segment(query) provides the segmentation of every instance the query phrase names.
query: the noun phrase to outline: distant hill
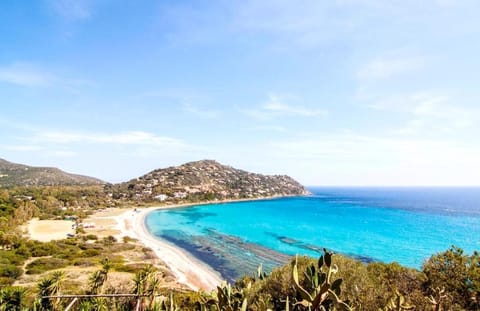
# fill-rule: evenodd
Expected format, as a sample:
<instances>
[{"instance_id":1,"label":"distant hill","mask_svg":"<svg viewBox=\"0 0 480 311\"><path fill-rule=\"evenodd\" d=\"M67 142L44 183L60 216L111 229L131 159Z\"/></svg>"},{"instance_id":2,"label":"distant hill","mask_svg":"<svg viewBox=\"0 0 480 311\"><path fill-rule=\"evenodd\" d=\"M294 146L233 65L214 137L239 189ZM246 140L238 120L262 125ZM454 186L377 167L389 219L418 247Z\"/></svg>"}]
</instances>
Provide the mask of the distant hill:
<instances>
[{"instance_id":1,"label":"distant hill","mask_svg":"<svg viewBox=\"0 0 480 311\"><path fill-rule=\"evenodd\" d=\"M104 182L98 179L91 177L67 173L57 168L47 167L37 167L14 163L5 160L0 158L0 187L23 186L42 186L65 185L85 185L104 184Z\"/></svg>"},{"instance_id":2,"label":"distant hill","mask_svg":"<svg viewBox=\"0 0 480 311\"><path fill-rule=\"evenodd\" d=\"M252 173L221 164L213 160L201 160L203 161L190 162L180 166L158 169L140 177L121 184L110 185L110 194L116 198L135 199L143 201L177 201L181 200L192 201L223 199L257 198L277 196L304 195L309 193L302 185L287 175L264 175Z\"/></svg>"}]
</instances>

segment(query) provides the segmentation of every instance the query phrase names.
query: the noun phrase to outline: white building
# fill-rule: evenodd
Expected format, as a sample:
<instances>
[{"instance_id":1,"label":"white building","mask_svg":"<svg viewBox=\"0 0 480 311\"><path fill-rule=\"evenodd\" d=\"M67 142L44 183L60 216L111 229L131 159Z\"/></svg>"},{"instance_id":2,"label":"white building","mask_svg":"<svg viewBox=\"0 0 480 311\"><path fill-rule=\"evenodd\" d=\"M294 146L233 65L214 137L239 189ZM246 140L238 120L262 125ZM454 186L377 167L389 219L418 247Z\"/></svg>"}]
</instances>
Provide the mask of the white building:
<instances>
[{"instance_id":1,"label":"white building","mask_svg":"<svg viewBox=\"0 0 480 311\"><path fill-rule=\"evenodd\" d=\"M163 194L159 194L158 196L157 194L154 198L160 201L165 201L168 197L167 195Z\"/></svg>"}]
</instances>

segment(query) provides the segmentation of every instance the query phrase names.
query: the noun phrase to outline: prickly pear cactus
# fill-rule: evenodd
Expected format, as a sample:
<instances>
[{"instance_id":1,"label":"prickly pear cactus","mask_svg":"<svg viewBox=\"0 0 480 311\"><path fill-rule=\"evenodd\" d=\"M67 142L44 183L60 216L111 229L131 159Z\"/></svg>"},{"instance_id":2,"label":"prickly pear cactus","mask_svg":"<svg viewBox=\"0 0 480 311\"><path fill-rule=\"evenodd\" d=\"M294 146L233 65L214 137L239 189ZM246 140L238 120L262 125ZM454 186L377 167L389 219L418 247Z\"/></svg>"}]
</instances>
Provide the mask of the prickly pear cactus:
<instances>
[{"instance_id":1,"label":"prickly pear cactus","mask_svg":"<svg viewBox=\"0 0 480 311\"><path fill-rule=\"evenodd\" d=\"M297 264L297 260L293 263L292 274L295 288L302 298L302 300L296 302L295 307L303 306L305 309L314 311L319 310L352 310L348 304L339 298L341 291L340 287L343 279L338 279L334 280L333 276L337 273L338 269L337 265L332 265L332 253L324 249L324 254L319 259L317 268L313 265L309 266L305 272L305 280L309 283L311 290L310 292L300 285Z\"/></svg>"},{"instance_id":2,"label":"prickly pear cactus","mask_svg":"<svg viewBox=\"0 0 480 311\"><path fill-rule=\"evenodd\" d=\"M379 311L403 311L414 310L415 308L414 306L407 303L404 296L402 295L397 291L396 290L394 296L390 299L385 307L381 310Z\"/></svg>"},{"instance_id":3,"label":"prickly pear cactus","mask_svg":"<svg viewBox=\"0 0 480 311\"><path fill-rule=\"evenodd\" d=\"M225 283L217 287L216 298L211 299L197 306L197 310L204 311L247 311L247 300L245 297L244 289L240 290L236 290L229 284ZM250 283L247 287L247 291L250 287Z\"/></svg>"}]
</instances>

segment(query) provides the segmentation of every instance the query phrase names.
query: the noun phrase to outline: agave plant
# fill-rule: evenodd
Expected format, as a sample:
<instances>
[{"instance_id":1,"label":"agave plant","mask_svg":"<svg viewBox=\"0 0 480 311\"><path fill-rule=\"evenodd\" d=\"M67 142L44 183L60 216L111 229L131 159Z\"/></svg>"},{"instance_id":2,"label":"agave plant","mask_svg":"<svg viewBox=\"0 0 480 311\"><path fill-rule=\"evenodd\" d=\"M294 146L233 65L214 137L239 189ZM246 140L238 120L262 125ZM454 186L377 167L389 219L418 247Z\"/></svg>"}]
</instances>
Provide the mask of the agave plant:
<instances>
[{"instance_id":1,"label":"agave plant","mask_svg":"<svg viewBox=\"0 0 480 311\"><path fill-rule=\"evenodd\" d=\"M164 296L160 296L159 299L159 303L156 303L147 309L149 311L178 311L181 309L174 303L173 294L174 293L170 293L169 297Z\"/></svg>"},{"instance_id":2,"label":"agave plant","mask_svg":"<svg viewBox=\"0 0 480 311\"><path fill-rule=\"evenodd\" d=\"M143 296L138 298L139 303L145 308L152 308L154 304L155 300L155 295L157 292L161 281L157 277L155 268L151 265L148 265L140 270L134 277L134 285L133 293L137 295Z\"/></svg>"},{"instance_id":3,"label":"agave plant","mask_svg":"<svg viewBox=\"0 0 480 311\"><path fill-rule=\"evenodd\" d=\"M107 257L101 261L102 267L100 270L94 272L91 276L89 280L90 286L89 293L92 294L97 294L102 291L103 287L106 282L108 278L108 274L112 265L110 263Z\"/></svg>"},{"instance_id":4,"label":"agave plant","mask_svg":"<svg viewBox=\"0 0 480 311\"><path fill-rule=\"evenodd\" d=\"M18 311L23 310L24 306L24 300L26 289L22 287L12 286L8 286L0 289L0 311Z\"/></svg>"},{"instance_id":5,"label":"agave plant","mask_svg":"<svg viewBox=\"0 0 480 311\"><path fill-rule=\"evenodd\" d=\"M50 298L43 298L47 296L52 296L59 295L61 292L63 284L65 277L65 273L62 271L55 271L49 276L45 278L40 280L37 286L39 290L40 308L42 310L57 310L59 306L60 302L59 298L53 300Z\"/></svg>"}]
</instances>

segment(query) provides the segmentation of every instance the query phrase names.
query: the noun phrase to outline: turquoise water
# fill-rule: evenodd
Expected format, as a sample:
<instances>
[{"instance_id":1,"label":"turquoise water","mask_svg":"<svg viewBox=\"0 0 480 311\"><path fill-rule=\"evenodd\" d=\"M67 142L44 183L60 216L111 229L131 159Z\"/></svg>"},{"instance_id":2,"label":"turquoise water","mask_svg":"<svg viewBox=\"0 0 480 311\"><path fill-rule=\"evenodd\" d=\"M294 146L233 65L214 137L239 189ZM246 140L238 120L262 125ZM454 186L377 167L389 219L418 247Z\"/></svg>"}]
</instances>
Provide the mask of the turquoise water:
<instances>
[{"instance_id":1,"label":"turquoise water","mask_svg":"<svg viewBox=\"0 0 480 311\"><path fill-rule=\"evenodd\" d=\"M452 244L461 247L468 252L480 249L480 188L312 188L313 196L197 206L180 209L158 210L150 213L146 219L147 228L155 235L183 248L221 273L224 278L231 280L243 275L253 273L260 262L268 270L287 261L290 256L297 254L317 256L323 247L357 258L365 262L375 261L390 262L396 261L410 267L420 268L424 260L433 254L448 249Z\"/></svg>"}]
</instances>

